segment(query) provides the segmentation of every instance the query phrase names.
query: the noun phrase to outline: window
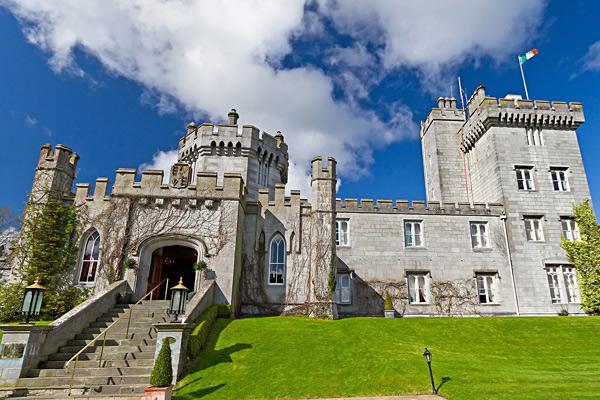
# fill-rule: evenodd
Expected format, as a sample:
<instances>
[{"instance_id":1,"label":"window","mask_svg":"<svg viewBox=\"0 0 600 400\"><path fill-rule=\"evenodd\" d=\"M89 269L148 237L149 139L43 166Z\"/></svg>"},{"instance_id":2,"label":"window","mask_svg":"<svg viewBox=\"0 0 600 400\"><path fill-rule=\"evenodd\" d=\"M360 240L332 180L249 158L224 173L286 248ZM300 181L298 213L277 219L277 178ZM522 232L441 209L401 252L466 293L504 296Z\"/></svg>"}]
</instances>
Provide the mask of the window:
<instances>
[{"instance_id":1,"label":"window","mask_svg":"<svg viewBox=\"0 0 600 400\"><path fill-rule=\"evenodd\" d=\"M543 145L542 137L540 128L539 127L531 128L532 127L528 128L526 133L527 137L527 144L530 145L540 146Z\"/></svg>"},{"instance_id":2,"label":"window","mask_svg":"<svg viewBox=\"0 0 600 400\"><path fill-rule=\"evenodd\" d=\"M553 185L555 191L569 191L568 180L567 182L566 174L567 170L565 169L551 168L550 171L552 179Z\"/></svg>"},{"instance_id":3,"label":"window","mask_svg":"<svg viewBox=\"0 0 600 400\"><path fill-rule=\"evenodd\" d=\"M82 261L81 273L79 279L79 283L92 283L94 282L98 264L99 260L99 248L100 238L98 232L94 232L87 240L84 250Z\"/></svg>"},{"instance_id":4,"label":"window","mask_svg":"<svg viewBox=\"0 0 600 400\"><path fill-rule=\"evenodd\" d=\"M552 303L578 303L579 301L577 290L578 286L575 268L569 265L558 265L554 266L548 266L546 267Z\"/></svg>"},{"instance_id":5,"label":"window","mask_svg":"<svg viewBox=\"0 0 600 400\"><path fill-rule=\"evenodd\" d=\"M269 279L269 284L284 284L285 259L285 241L280 235L276 235L271 242L270 248Z\"/></svg>"},{"instance_id":6,"label":"window","mask_svg":"<svg viewBox=\"0 0 600 400\"><path fill-rule=\"evenodd\" d=\"M474 248L485 248L489 247L487 228L487 223L470 223L471 232L472 246Z\"/></svg>"},{"instance_id":7,"label":"window","mask_svg":"<svg viewBox=\"0 0 600 400\"><path fill-rule=\"evenodd\" d=\"M429 295L428 292L428 276L425 274L408 274L409 304L427 304Z\"/></svg>"},{"instance_id":8,"label":"window","mask_svg":"<svg viewBox=\"0 0 600 400\"><path fill-rule=\"evenodd\" d=\"M351 283L350 274L338 274L337 277L336 294L338 303L345 304L351 304L351 286L350 288Z\"/></svg>"},{"instance_id":9,"label":"window","mask_svg":"<svg viewBox=\"0 0 600 400\"><path fill-rule=\"evenodd\" d=\"M533 169L530 167L526 167L522 168L515 168L517 180L519 190L534 190L534 184L532 174Z\"/></svg>"},{"instance_id":10,"label":"window","mask_svg":"<svg viewBox=\"0 0 600 400\"><path fill-rule=\"evenodd\" d=\"M478 274L476 277L477 288L478 296L480 304L486 304L497 303L496 294L495 275Z\"/></svg>"},{"instance_id":11,"label":"window","mask_svg":"<svg viewBox=\"0 0 600 400\"><path fill-rule=\"evenodd\" d=\"M561 218L561 222L563 234L564 238L568 241L577 241L581 240L580 236L580 232L578 227L573 218L563 217L565 218Z\"/></svg>"},{"instance_id":12,"label":"window","mask_svg":"<svg viewBox=\"0 0 600 400\"><path fill-rule=\"evenodd\" d=\"M336 245L343 246L349 246L349 220L336 220Z\"/></svg>"},{"instance_id":13,"label":"window","mask_svg":"<svg viewBox=\"0 0 600 400\"><path fill-rule=\"evenodd\" d=\"M422 221L406 221L405 224L405 243L406 247L419 247L423 246L422 227Z\"/></svg>"},{"instance_id":14,"label":"window","mask_svg":"<svg viewBox=\"0 0 600 400\"><path fill-rule=\"evenodd\" d=\"M542 229L541 218L539 217L526 217L524 220L525 224L526 234L528 241L544 241Z\"/></svg>"}]
</instances>

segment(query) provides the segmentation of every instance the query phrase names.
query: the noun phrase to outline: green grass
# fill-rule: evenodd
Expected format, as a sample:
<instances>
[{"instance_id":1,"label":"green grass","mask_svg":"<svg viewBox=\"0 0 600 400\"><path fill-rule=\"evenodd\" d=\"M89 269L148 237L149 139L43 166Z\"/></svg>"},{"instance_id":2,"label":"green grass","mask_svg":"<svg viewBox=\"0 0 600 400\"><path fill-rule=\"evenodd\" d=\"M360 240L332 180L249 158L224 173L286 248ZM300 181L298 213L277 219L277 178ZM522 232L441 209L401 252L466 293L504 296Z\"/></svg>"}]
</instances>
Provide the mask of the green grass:
<instances>
[{"instance_id":1,"label":"green grass","mask_svg":"<svg viewBox=\"0 0 600 400\"><path fill-rule=\"evenodd\" d=\"M450 399L596 399L600 397L600 317L472 318L406 318L402 319L354 318L335 321L324 321L301 318L272 317L217 321L208 339L207 346L187 375L180 380L174 399L248 399L303 398L431 393L431 384L427 365L422 355L427 346L432 353L432 367L439 394Z\"/></svg>"},{"instance_id":2,"label":"green grass","mask_svg":"<svg viewBox=\"0 0 600 400\"><path fill-rule=\"evenodd\" d=\"M35 324L40 325L48 325L52 323L54 321L35 321ZM1 342L3 336L3 332L1 329L0 331L0 340ZM7 323L7 325L18 325L19 323L17 322L15 323Z\"/></svg>"}]
</instances>

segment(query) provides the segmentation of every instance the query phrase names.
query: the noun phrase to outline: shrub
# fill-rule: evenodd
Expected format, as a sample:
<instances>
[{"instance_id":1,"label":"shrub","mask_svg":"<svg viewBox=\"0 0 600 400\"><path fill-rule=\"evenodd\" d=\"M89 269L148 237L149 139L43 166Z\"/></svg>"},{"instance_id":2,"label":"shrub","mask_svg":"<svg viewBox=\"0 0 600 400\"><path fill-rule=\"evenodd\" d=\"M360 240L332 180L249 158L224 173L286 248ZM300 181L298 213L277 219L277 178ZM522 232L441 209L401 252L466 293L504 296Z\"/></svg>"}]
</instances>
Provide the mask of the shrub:
<instances>
[{"instance_id":1,"label":"shrub","mask_svg":"<svg viewBox=\"0 0 600 400\"><path fill-rule=\"evenodd\" d=\"M193 266L194 270L199 270L201 271L207 268L207 266L206 262L201 260L201 261L196 262Z\"/></svg>"},{"instance_id":2,"label":"shrub","mask_svg":"<svg viewBox=\"0 0 600 400\"><path fill-rule=\"evenodd\" d=\"M218 305L214 305L210 307L201 315L198 318L195 322L195 326L189 338L188 345L188 353L191 358L198 356L207 338L214 323L217 318L230 318L231 314L231 306L226 304L220 304Z\"/></svg>"},{"instance_id":3,"label":"shrub","mask_svg":"<svg viewBox=\"0 0 600 400\"><path fill-rule=\"evenodd\" d=\"M387 310L394 310L393 303L390 295L388 291L386 291L385 294L384 309Z\"/></svg>"},{"instance_id":4,"label":"shrub","mask_svg":"<svg viewBox=\"0 0 600 400\"><path fill-rule=\"evenodd\" d=\"M171 385L173 377L172 361L170 345L174 340L172 337L165 337L162 342L162 345L158 355L150 377L150 385L154 387L166 387Z\"/></svg>"},{"instance_id":5,"label":"shrub","mask_svg":"<svg viewBox=\"0 0 600 400\"><path fill-rule=\"evenodd\" d=\"M558 316L568 316L569 314L568 310L563 308L559 313L558 311Z\"/></svg>"},{"instance_id":6,"label":"shrub","mask_svg":"<svg viewBox=\"0 0 600 400\"><path fill-rule=\"evenodd\" d=\"M124 260L123 267L126 269L135 269L137 265L136 261L134 259L130 258L125 261Z\"/></svg>"}]
</instances>

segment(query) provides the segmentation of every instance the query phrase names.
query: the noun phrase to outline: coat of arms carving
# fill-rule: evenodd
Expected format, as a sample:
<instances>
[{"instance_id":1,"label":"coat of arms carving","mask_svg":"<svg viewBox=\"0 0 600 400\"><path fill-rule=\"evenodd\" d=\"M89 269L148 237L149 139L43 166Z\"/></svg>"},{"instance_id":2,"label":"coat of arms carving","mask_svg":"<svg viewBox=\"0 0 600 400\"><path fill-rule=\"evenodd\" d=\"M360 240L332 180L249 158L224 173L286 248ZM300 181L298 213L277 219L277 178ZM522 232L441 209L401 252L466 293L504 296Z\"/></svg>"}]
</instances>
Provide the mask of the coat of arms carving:
<instances>
[{"instance_id":1,"label":"coat of arms carving","mask_svg":"<svg viewBox=\"0 0 600 400\"><path fill-rule=\"evenodd\" d=\"M191 182L191 176L192 170L190 166L186 163L182 162L177 162L171 167L170 182L170 186L174 188L184 188L188 186Z\"/></svg>"}]
</instances>

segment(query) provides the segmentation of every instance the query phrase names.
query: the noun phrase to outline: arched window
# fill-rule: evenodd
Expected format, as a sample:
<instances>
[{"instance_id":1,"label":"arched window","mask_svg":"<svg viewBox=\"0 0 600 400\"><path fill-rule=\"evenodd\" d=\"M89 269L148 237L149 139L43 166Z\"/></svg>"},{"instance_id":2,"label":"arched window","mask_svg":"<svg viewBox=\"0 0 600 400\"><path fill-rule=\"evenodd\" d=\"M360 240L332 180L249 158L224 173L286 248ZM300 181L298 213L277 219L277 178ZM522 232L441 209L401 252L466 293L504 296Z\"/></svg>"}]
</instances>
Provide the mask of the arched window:
<instances>
[{"instance_id":1,"label":"arched window","mask_svg":"<svg viewBox=\"0 0 600 400\"><path fill-rule=\"evenodd\" d=\"M235 156L238 157L242 155L242 147L241 143L238 142L236 145L235 152Z\"/></svg>"},{"instance_id":2,"label":"arched window","mask_svg":"<svg viewBox=\"0 0 600 400\"><path fill-rule=\"evenodd\" d=\"M272 239L270 246L269 263L269 284L284 284L285 264L285 241L279 234Z\"/></svg>"},{"instance_id":3,"label":"arched window","mask_svg":"<svg viewBox=\"0 0 600 400\"><path fill-rule=\"evenodd\" d=\"M100 238L98 232L94 232L88 239L86 242L82 259L82 263L81 272L79 280L80 283L93 283L95 279L95 275L97 270L99 258L99 248Z\"/></svg>"},{"instance_id":4,"label":"arched window","mask_svg":"<svg viewBox=\"0 0 600 400\"><path fill-rule=\"evenodd\" d=\"M215 141L214 140L211 144L211 155L217 155L217 146Z\"/></svg>"}]
</instances>

